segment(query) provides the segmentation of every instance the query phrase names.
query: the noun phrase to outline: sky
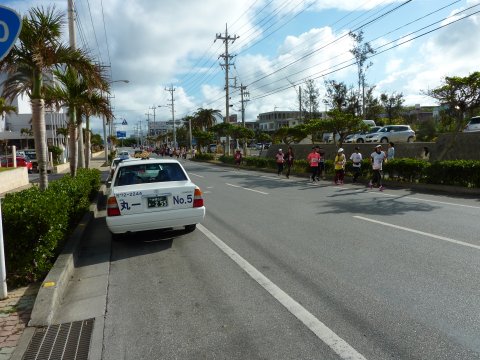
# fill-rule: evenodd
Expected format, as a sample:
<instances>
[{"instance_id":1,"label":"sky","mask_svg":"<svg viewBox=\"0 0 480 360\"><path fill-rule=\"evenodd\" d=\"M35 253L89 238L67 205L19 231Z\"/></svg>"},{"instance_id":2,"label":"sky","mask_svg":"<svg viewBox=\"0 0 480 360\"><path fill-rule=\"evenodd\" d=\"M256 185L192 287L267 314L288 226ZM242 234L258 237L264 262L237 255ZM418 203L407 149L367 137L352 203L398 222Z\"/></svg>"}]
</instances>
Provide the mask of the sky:
<instances>
[{"instance_id":1,"label":"sky","mask_svg":"<svg viewBox=\"0 0 480 360\"><path fill-rule=\"evenodd\" d=\"M171 92L167 89L173 89L175 119L191 115L199 108L219 109L225 116L225 71L219 64L224 63L225 43L216 36L225 37L226 29L231 39L228 44L231 65L229 75L231 113L241 118L239 86L245 86L248 94L245 110L245 121L255 121L259 113L277 111L298 110L298 91L305 88L305 81L313 78L323 100L325 92L324 81L333 80L356 86L357 71L351 52L354 43L347 33L363 31L364 41L369 43L376 52L366 61L371 64L366 73L366 84L375 85L375 94L403 93L406 107L418 104L422 106L436 105L434 100L424 95L424 91L440 86L445 76L466 76L479 69L480 49L480 0L305 0L201 0L168 1L164 0L76 0L75 5L77 46L87 49L95 60L107 67L112 83L112 102L118 130L125 130L130 135L140 126L146 129L146 119L164 121L172 119ZM34 6L52 6L67 15L67 0L46 1L40 0L2 0L2 4L24 15ZM93 119L92 128L95 133L101 133L101 119ZM65 42L68 43L68 27L65 25ZM30 112L26 103L19 111ZM128 126L119 125L123 119L127 120Z\"/></svg>"}]
</instances>

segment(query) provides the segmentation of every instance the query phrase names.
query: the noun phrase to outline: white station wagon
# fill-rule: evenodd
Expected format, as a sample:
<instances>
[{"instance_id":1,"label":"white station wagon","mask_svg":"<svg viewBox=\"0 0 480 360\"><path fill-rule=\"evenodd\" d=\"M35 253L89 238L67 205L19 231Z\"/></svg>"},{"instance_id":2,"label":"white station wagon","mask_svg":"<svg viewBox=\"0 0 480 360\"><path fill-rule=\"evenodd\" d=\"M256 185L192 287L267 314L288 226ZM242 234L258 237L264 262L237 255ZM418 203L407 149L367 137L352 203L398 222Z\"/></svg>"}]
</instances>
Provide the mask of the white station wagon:
<instances>
[{"instance_id":1,"label":"white station wagon","mask_svg":"<svg viewBox=\"0 0 480 360\"><path fill-rule=\"evenodd\" d=\"M118 164L112 179L111 185L108 193L106 222L114 240L118 239L121 235L126 233L169 228L184 227L187 232L195 230L197 224L203 221L205 214L204 202L200 188L191 181L183 167L178 161L171 159L133 159L123 161Z\"/></svg>"}]
</instances>

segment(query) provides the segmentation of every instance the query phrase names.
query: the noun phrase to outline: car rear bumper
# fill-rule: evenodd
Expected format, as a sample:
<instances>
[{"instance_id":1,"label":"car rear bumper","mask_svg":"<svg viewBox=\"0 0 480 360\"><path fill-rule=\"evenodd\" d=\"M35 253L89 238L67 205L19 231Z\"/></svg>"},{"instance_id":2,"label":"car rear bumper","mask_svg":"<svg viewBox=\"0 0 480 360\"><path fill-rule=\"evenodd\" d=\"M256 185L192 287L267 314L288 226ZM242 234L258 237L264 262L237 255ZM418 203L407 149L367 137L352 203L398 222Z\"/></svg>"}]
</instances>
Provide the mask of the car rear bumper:
<instances>
[{"instance_id":1,"label":"car rear bumper","mask_svg":"<svg viewBox=\"0 0 480 360\"><path fill-rule=\"evenodd\" d=\"M200 207L198 208L180 209L173 211L159 211L155 212L115 216L111 217L107 216L106 219L107 226L112 233L119 234L129 232L133 232L162 229L173 227L178 227L195 224L202 222L205 216L205 207Z\"/></svg>"}]
</instances>

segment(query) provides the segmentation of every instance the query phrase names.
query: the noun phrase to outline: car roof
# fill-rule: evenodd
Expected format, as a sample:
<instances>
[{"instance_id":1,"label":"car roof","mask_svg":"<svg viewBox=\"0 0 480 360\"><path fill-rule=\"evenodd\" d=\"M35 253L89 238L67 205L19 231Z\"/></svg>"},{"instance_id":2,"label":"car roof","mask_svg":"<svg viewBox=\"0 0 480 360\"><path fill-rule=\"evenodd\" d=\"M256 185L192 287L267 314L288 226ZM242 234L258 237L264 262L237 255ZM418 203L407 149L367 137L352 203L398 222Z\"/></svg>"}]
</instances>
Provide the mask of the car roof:
<instances>
[{"instance_id":1,"label":"car roof","mask_svg":"<svg viewBox=\"0 0 480 360\"><path fill-rule=\"evenodd\" d=\"M117 165L120 167L129 166L127 165L140 163L144 164L148 164L167 163L174 163L181 164L178 160L172 159L165 159L155 158L149 159L136 158L132 158L128 159L125 159Z\"/></svg>"}]
</instances>

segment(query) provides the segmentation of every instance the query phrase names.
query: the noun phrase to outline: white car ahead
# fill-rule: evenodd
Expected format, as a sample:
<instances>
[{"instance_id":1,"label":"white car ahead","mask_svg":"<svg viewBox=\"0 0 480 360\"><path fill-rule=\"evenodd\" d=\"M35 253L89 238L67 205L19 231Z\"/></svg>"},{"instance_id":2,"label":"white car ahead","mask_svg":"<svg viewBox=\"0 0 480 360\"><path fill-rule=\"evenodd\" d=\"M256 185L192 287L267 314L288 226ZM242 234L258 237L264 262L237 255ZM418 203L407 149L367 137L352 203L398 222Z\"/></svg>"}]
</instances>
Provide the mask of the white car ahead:
<instances>
[{"instance_id":1,"label":"white car ahead","mask_svg":"<svg viewBox=\"0 0 480 360\"><path fill-rule=\"evenodd\" d=\"M197 224L203 221L205 214L205 208L201 190L191 181L183 167L178 161L171 159L133 159L123 161L118 164L112 179L111 185L108 193L106 222L114 240L118 239L122 234L143 231L169 228L182 227L189 232L195 230Z\"/></svg>"}]
</instances>

